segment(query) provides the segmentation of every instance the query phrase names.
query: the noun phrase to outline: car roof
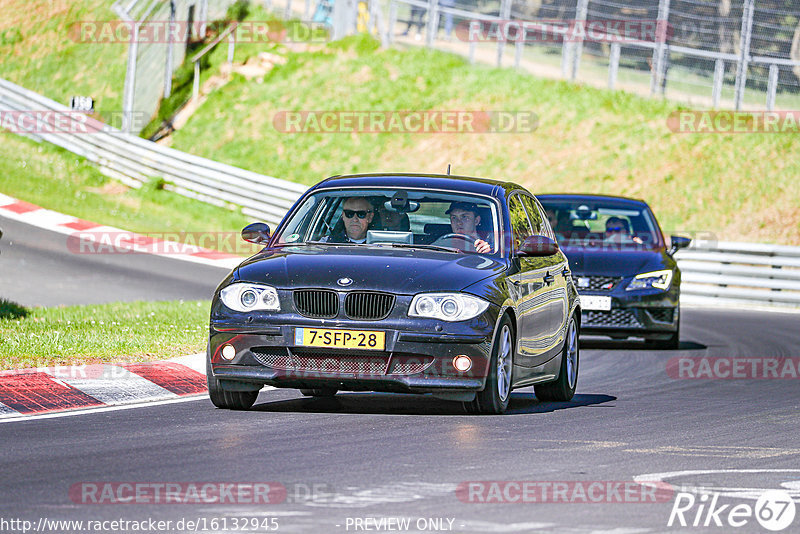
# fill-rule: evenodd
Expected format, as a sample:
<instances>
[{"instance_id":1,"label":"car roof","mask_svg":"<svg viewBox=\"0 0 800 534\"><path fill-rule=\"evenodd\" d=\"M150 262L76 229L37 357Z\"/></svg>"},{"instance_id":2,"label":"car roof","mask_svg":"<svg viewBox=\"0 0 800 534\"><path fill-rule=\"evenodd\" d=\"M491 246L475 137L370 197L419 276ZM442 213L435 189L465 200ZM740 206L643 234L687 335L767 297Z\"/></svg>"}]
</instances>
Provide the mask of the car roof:
<instances>
[{"instance_id":1,"label":"car roof","mask_svg":"<svg viewBox=\"0 0 800 534\"><path fill-rule=\"evenodd\" d=\"M535 196L542 202L551 201L576 201L574 202L585 201L589 202L604 201L612 204L621 205L631 205L648 206L644 200L620 196L606 195L572 194L543 194Z\"/></svg>"},{"instance_id":2,"label":"car roof","mask_svg":"<svg viewBox=\"0 0 800 534\"><path fill-rule=\"evenodd\" d=\"M514 183L475 177L429 174L392 173L376 173L372 174L362 174L333 176L319 183L313 188L368 187L380 186L384 187L456 190L462 192L498 196L501 190L508 192L515 189L526 190L520 186Z\"/></svg>"}]
</instances>

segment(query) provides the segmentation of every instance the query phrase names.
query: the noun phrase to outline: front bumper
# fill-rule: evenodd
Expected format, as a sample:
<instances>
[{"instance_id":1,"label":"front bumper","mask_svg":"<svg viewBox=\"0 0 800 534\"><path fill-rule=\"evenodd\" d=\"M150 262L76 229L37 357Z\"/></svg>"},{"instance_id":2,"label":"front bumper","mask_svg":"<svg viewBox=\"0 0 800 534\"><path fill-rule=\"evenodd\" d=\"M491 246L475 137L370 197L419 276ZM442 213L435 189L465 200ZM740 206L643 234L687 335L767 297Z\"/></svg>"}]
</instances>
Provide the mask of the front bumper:
<instances>
[{"instance_id":1,"label":"front bumper","mask_svg":"<svg viewBox=\"0 0 800 534\"><path fill-rule=\"evenodd\" d=\"M238 324L212 324L209 342L210 370L225 389L257 389L264 385L287 388L327 388L350 391L375 391L412 393L471 392L483 390L488 372L494 322L488 310L487 317L474 320L481 329L462 324L449 324L436 321L413 321L417 323L437 323L424 325L416 324L416 328L399 328L391 324L338 321L333 324L304 319L293 324L269 325ZM374 351L297 346L294 333L298 327L346 330L379 330L386 333L384 350ZM452 364L457 355L467 355L472 361L472 367L467 372L459 372ZM221 349L226 343L234 346L236 355L228 361L221 356Z\"/></svg>"},{"instance_id":2,"label":"front bumper","mask_svg":"<svg viewBox=\"0 0 800 534\"><path fill-rule=\"evenodd\" d=\"M679 329L679 290L673 287L667 292L659 290L627 291L622 288L609 292L586 290L579 290L580 296L602 296L611 298L611 309L607 311L601 310L582 310L581 319L581 333L589 335L634 336L652 339L667 338Z\"/></svg>"}]
</instances>

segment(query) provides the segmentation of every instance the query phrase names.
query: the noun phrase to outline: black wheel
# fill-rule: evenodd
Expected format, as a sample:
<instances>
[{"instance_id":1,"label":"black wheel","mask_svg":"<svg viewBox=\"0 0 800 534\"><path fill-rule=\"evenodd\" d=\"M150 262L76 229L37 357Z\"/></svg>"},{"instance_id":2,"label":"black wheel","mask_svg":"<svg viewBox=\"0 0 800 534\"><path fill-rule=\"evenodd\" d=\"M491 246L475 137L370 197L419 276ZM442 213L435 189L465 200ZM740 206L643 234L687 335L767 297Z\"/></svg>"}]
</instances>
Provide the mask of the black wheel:
<instances>
[{"instance_id":1,"label":"black wheel","mask_svg":"<svg viewBox=\"0 0 800 534\"><path fill-rule=\"evenodd\" d=\"M645 344L650 347L663 350L675 350L679 349L680 337L680 318L678 318L676 330L668 339L649 339L645 340Z\"/></svg>"},{"instance_id":2,"label":"black wheel","mask_svg":"<svg viewBox=\"0 0 800 534\"><path fill-rule=\"evenodd\" d=\"M558 379L552 382L536 385L534 387L536 397L542 401L557 401L566 402L572 399L576 390L579 365L579 333L575 317L570 317L562 355L562 360Z\"/></svg>"},{"instance_id":3,"label":"black wheel","mask_svg":"<svg viewBox=\"0 0 800 534\"><path fill-rule=\"evenodd\" d=\"M501 414L505 412L509 403L512 380L513 359L515 344L514 330L507 315L501 320L491 354L489 370L484 390L477 393L475 399L468 403L464 403L465 408L468 413L482 414Z\"/></svg>"},{"instance_id":4,"label":"black wheel","mask_svg":"<svg viewBox=\"0 0 800 534\"><path fill-rule=\"evenodd\" d=\"M332 397L336 395L338 391L337 389L329 388L315 388L313 389L300 389L301 394L308 397Z\"/></svg>"},{"instance_id":5,"label":"black wheel","mask_svg":"<svg viewBox=\"0 0 800 534\"><path fill-rule=\"evenodd\" d=\"M241 410L247 410L254 404L258 396L259 391L227 391L222 388L220 381L213 376L211 368L210 356L207 355L207 385L210 399L214 406L224 409Z\"/></svg>"}]
</instances>

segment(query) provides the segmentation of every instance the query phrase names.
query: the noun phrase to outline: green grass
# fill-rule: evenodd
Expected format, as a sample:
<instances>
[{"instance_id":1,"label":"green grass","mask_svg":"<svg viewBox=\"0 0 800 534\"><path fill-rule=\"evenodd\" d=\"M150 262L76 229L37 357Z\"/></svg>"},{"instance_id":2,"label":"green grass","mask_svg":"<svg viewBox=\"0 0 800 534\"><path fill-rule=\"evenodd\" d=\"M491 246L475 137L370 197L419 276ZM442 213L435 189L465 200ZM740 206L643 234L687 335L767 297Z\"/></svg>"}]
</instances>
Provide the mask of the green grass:
<instances>
[{"instance_id":1,"label":"green grass","mask_svg":"<svg viewBox=\"0 0 800 534\"><path fill-rule=\"evenodd\" d=\"M468 64L464 58L423 48L382 50L368 37L359 36L304 52L283 51L289 62L272 70L260 84L239 76L211 95L173 139L174 148L300 183L312 184L331 174L387 171L444 172L449 162L457 174L492 177L521 183L535 192L581 192L615 194L644 198L652 205L665 230L689 234L711 232L719 239L800 244L800 157L800 139L795 135L763 134L674 134L666 126L670 113L682 108L678 103L539 78L515 70ZM533 133L503 134L288 134L277 131L272 120L280 110L531 110L540 116L539 128Z\"/></svg>"},{"instance_id":2,"label":"green grass","mask_svg":"<svg viewBox=\"0 0 800 534\"><path fill-rule=\"evenodd\" d=\"M10 369L87 363L148 361L168 358L203 351L207 340L209 301L171 301L167 302L139 302L84 306L33 308L26 317L0 318L0 369Z\"/></svg>"},{"instance_id":3,"label":"green grass","mask_svg":"<svg viewBox=\"0 0 800 534\"><path fill-rule=\"evenodd\" d=\"M95 109L102 112L117 113L121 106L127 59L128 43L81 43L71 36L70 27L80 21L111 21L119 19L111 8L111 1L20 0L4 0L0 30L0 77L67 105L72 95L92 96L95 100Z\"/></svg>"},{"instance_id":4,"label":"green grass","mask_svg":"<svg viewBox=\"0 0 800 534\"><path fill-rule=\"evenodd\" d=\"M189 232L239 232L251 219L243 215L238 209L232 210L187 198L160 188L156 180L138 189L129 188L103 175L85 159L47 143L40 144L12 133L0 133L0 192L43 207L98 223L140 233Z\"/></svg>"}]
</instances>

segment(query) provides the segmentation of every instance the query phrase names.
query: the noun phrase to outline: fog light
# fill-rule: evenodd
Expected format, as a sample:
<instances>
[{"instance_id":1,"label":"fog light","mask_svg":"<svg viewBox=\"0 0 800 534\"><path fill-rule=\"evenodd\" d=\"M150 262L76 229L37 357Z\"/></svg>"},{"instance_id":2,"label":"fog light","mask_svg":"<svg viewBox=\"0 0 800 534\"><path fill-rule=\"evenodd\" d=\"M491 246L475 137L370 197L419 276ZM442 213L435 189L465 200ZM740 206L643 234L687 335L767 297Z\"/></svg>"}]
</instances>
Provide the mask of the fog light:
<instances>
[{"instance_id":1,"label":"fog light","mask_svg":"<svg viewBox=\"0 0 800 534\"><path fill-rule=\"evenodd\" d=\"M227 344L222 347L221 353L222 357L227 360L231 360L235 357L236 353L235 348L231 345Z\"/></svg>"},{"instance_id":2,"label":"fog light","mask_svg":"<svg viewBox=\"0 0 800 534\"><path fill-rule=\"evenodd\" d=\"M468 356L464 355L459 355L454 358L453 363L454 367L460 372L466 372L471 368L472 364L471 360Z\"/></svg>"}]
</instances>

